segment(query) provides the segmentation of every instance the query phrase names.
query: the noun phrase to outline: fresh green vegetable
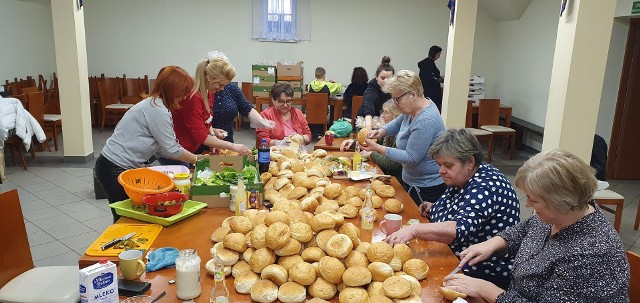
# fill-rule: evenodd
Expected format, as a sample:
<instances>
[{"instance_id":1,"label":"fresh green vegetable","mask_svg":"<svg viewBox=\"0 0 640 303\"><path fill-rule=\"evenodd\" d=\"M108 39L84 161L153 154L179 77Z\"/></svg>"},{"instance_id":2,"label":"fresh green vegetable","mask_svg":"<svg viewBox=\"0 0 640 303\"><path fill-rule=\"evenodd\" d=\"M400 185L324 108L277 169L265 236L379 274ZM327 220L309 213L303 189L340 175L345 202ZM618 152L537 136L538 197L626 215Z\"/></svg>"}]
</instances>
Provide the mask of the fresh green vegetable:
<instances>
[{"instance_id":1,"label":"fresh green vegetable","mask_svg":"<svg viewBox=\"0 0 640 303\"><path fill-rule=\"evenodd\" d=\"M214 172L210 177L206 177L198 176L194 182L194 185L228 185L237 180L238 178L238 172L232 168L226 167L220 172ZM258 171L256 167L252 165L244 167L241 173L246 182L252 183L256 180Z\"/></svg>"}]
</instances>

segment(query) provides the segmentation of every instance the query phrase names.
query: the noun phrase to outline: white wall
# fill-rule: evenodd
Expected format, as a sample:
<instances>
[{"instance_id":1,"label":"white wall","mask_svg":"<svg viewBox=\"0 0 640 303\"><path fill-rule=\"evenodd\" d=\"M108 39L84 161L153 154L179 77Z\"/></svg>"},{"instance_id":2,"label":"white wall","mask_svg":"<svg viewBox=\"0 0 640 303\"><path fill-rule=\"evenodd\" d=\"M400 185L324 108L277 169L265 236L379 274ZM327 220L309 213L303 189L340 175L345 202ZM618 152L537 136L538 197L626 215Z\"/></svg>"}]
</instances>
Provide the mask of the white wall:
<instances>
[{"instance_id":1,"label":"white wall","mask_svg":"<svg viewBox=\"0 0 640 303\"><path fill-rule=\"evenodd\" d=\"M51 5L44 3L39 3L11 0L0 0L0 36L2 40L0 44L0 67L0 80L3 85L5 80L13 81L14 78L25 78L30 75L37 81L39 73L43 75L48 80L56 69L54 47L51 11Z\"/></svg>"},{"instance_id":2,"label":"white wall","mask_svg":"<svg viewBox=\"0 0 640 303\"><path fill-rule=\"evenodd\" d=\"M486 98L499 98L496 92L497 76L497 68L496 64L500 59L496 50L498 24L486 11L479 7L477 12L476 25L476 31L474 41L474 50L473 54L471 74L476 75L484 76L486 80L485 84Z\"/></svg>"},{"instance_id":3,"label":"white wall","mask_svg":"<svg viewBox=\"0 0 640 303\"><path fill-rule=\"evenodd\" d=\"M340 1L336 0L312 1L312 20L311 41L299 43L275 43L257 42L250 39L252 14L251 1L194 0L186 1L160 0L142 0L136 1L114 0L110 1L85 1L85 16L90 75L104 74L113 76L125 73L132 76L147 74L153 79L162 66L172 64L180 65L192 73L198 60L203 58L209 50L221 50L227 54L238 71L237 81L250 81L250 64L266 60L274 62L280 60L305 61L305 83L312 81L315 66L324 66L327 70L327 78L348 84L354 66L364 66L371 78L383 55L389 55L396 70L409 69L417 71L417 62L426 57L428 49L433 43L446 47L448 24L448 8L440 1L404 0L400 2L377 0L360 0ZM440 69L444 69L444 60L439 60Z\"/></svg>"}]
</instances>

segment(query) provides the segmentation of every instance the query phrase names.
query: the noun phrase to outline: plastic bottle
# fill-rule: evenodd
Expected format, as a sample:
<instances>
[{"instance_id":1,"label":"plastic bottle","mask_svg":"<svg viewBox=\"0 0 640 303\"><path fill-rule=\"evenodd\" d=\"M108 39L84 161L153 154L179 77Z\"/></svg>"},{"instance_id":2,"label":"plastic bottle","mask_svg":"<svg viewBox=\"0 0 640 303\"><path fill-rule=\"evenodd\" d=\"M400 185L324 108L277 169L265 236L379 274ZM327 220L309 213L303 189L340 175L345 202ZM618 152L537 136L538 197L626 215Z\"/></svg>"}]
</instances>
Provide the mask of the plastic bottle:
<instances>
[{"instance_id":1,"label":"plastic bottle","mask_svg":"<svg viewBox=\"0 0 640 303\"><path fill-rule=\"evenodd\" d=\"M225 284L225 277L223 269L224 268L221 260L215 252L214 255L214 261L215 265L214 272L214 286L211 291L210 296L210 303L229 303L229 291Z\"/></svg>"},{"instance_id":2,"label":"plastic bottle","mask_svg":"<svg viewBox=\"0 0 640 303\"><path fill-rule=\"evenodd\" d=\"M187 195L188 197L190 194L190 189L191 185L190 178L190 174L188 173L179 173L174 175L174 181L175 189L180 192Z\"/></svg>"},{"instance_id":3,"label":"plastic bottle","mask_svg":"<svg viewBox=\"0 0 640 303\"><path fill-rule=\"evenodd\" d=\"M362 160L362 156L360 150L359 145L356 141L355 143L356 145L352 160L353 167L352 168L353 171L358 171L360 168Z\"/></svg>"},{"instance_id":4,"label":"plastic bottle","mask_svg":"<svg viewBox=\"0 0 640 303\"><path fill-rule=\"evenodd\" d=\"M267 144L266 139L262 139L260 144L258 148L258 167L260 174L265 173L263 172L268 172L270 161L270 149L268 145Z\"/></svg>"},{"instance_id":5,"label":"plastic bottle","mask_svg":"<svg viewBox=\"0 0 640 303\"><path fill-rule=\"evenodd\" d=\"M374 208L372 204L372 190L370 184L365 193L365 201L362 209L361 220L361 228L364 230L373 230L373 224L374 220L375 212Z\"/></svg>"},{"instance_id":6,"label":"plastic bottle","mask_svg":"<svg viewBox=\"0 0 640 303\"><path fill-rule=\"evenodd\" d=\"M201 292L200 275L200 268L201 260L195 249L184 249L179 252L179 256L176 260L176 273L177 297L182 300L190 300L199 296Z\"/></svg>"},{"instance_id":7,"label":"plastic bottle","mask_svg":"<svg viewBox=\"0 0 640 303\"><path fill-rule=\"evenodd\" d=\"M245 185L243 176L240 173L238 176L238 182L235 197L235 215L237 216L241 216L243 211L246 210L247 206L247 198Z\"/></svg>"}]
</instances>

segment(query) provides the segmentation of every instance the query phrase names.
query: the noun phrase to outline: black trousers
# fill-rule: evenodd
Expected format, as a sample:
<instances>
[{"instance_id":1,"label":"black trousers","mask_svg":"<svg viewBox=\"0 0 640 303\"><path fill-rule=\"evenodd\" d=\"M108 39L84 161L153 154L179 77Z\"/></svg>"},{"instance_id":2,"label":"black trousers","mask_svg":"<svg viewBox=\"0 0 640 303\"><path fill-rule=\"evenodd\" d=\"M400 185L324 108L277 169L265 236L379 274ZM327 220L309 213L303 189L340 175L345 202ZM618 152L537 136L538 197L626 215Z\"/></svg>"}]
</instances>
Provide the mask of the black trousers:
<instances>
[{"instance_id":1,"label":"black trousers","mask_svg":"<svg viewBox=\"0 0 640 303\"><path fill-rule=\"evenodd\" d=\"M123 187L119 184L118 179L119 174L125 171L127 169L122 168L108 160L102 155L96 160L95 171L96 177L102 186L109 202L109 204L129 199ZM121 217L115 213L114 209L111 209L114 223Z\"/></svg>"},{"instance_id":2,"label":"black trousers","mask_svg":"<svg viewBox=\"0 0 640 303\"><path fill-rule=\"evenodd\" d=\"M435 186L429 187L422 187L412 186L405 184L402 185L407 191L413 200L418 206L424 202L436 202L442 195L447 187L445 183L440 184Z\"/></svg>"}]
</instances>

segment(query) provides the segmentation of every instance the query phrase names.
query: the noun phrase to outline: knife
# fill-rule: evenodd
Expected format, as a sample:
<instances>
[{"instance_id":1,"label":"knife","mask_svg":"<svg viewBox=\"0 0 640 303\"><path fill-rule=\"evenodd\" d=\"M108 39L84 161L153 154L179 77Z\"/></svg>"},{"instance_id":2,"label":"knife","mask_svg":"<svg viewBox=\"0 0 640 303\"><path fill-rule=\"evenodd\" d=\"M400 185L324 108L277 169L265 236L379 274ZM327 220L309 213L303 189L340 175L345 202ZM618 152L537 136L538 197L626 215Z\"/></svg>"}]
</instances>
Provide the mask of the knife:
<instances>
[{"instance_id":1,"label":"knife","mask_svg":"<svg viewBox=\"0 0 640 303\"><path fill-rule=\"evenodd\" d=\"M109 248L122 241L125 241L131 238L135 235L135 232L132 232L120 238L113 239L102 246L101 247L101 248L103 251Z\"/></svg>"},{"instance_id":2,"label":"knife","mask_svg":"<svg viewBox=\"0 0 640 303\"><path fill-rule=\"evenodd\" d=\"M452 275L457 273L462 269L466 268L467 266L467 264L465 264L461 267L457 267L448 275Z\"/></svg>"}]
</instances>

